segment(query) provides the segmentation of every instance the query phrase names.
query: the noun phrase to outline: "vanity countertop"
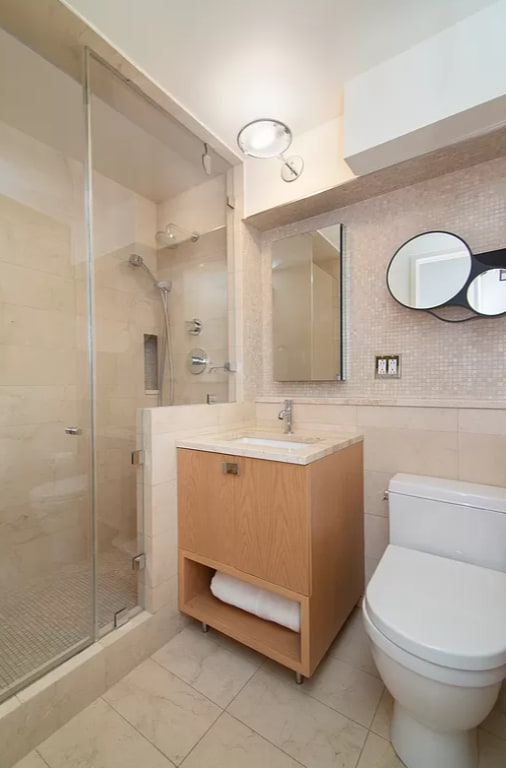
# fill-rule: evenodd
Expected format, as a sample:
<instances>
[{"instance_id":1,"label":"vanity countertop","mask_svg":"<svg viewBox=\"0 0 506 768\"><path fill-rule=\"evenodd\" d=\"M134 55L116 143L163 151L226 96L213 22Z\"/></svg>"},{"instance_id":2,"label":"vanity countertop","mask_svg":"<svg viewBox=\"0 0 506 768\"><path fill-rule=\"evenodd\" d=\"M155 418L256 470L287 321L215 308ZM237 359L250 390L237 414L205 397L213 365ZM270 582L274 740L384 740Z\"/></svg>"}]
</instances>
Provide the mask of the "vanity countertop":
<instances>
[{"instance_id":1,"label":"vanity countertop","mask_svg":"<svg viewBox=\"0 0 506 768\"><path fill-rule=\"evenodd\" d=\"M251 428L230 431L178 439L176 443L176 447L219 453L236 456L241 456L302 465L306 465L363 440L363 436L359 434L336 434L328 432L315 432L307 433L302 431L291 434L279 433ZM249 444L240 441L252 440L256 443ZM298 443L297 447L289 443Z\"/></svg>"}]
</instances>

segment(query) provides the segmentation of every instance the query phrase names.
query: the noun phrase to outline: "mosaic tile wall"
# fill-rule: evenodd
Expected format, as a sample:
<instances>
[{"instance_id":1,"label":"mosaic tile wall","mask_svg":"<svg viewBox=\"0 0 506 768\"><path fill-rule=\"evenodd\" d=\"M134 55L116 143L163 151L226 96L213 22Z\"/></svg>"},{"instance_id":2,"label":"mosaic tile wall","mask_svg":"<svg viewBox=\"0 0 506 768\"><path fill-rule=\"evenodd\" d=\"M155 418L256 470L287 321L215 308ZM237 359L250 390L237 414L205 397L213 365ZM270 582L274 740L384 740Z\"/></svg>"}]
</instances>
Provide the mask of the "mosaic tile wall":
<instances>
[{"instance_id":1,"label":"mosaic tile wall","mask_svg":"<svg viewBox=\"0 0 506 768\"><path fill-rule=\"evenodd\" d=\"M428 315L403 308L390 297L385 282L386 269L395 250L407 239L420 232L435 229L452 231L464 238L475 253L506 247L506 158L501 158L388 194L266 233L262 239L262 335L263 363L257 371L257 397L282 396L340 398L390 403L413 400L482 401L501 401L506 399L506 372L505 349L506 318L487 319L453 325L442 322ZM345 225L345 258L348 268L346 292L348 336L348 373L346 382L310 383L279 383L272 380L270 245L274 239L338 223ZM402 379L386 381L374 379L374 355L381 353L401 353L403 366Z\"/></svg>"}]
</instances>

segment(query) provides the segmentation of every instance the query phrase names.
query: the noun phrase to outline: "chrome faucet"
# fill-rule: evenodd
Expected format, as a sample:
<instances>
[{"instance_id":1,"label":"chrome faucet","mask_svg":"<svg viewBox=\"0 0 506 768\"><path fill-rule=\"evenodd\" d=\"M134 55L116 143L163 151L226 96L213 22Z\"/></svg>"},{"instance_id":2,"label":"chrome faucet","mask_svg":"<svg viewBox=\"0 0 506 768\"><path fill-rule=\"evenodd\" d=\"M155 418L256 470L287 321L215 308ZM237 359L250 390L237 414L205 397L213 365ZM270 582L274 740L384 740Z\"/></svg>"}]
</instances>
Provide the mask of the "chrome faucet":
<instances>
[{"instance_id":1,"label":"chrome faucet","mask_svg":"<svg viewBox=\"0 0 506 768\"><path fill-rule=\"evenodd\" d=\"M279 420L284 420L284 432L287 434L292 434L293 403L292 399L285 399L285 407L279 412L278 417Z\"/></svg>"}]
</instances>

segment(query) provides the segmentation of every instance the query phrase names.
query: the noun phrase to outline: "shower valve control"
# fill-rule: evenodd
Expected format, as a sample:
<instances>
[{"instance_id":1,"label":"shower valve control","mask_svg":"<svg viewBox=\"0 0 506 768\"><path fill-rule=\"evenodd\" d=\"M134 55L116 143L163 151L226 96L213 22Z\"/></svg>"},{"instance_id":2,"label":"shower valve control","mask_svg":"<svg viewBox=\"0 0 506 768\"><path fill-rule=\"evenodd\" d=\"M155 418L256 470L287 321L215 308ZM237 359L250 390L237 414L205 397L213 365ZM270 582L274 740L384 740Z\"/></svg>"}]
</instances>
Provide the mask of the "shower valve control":
<instances>
[{"instance_id":1,"label":"shower valve control","mask_svg":"<svg viewBox=\"0 0 506 768\"><path fill-rule=\"evenodd\" d=\"M202 329L202 321L197 318L193 318L193 319L185 322L186 329L188 333L193 336L197 336L201 333Z\"/></svg>"}]
</instances>

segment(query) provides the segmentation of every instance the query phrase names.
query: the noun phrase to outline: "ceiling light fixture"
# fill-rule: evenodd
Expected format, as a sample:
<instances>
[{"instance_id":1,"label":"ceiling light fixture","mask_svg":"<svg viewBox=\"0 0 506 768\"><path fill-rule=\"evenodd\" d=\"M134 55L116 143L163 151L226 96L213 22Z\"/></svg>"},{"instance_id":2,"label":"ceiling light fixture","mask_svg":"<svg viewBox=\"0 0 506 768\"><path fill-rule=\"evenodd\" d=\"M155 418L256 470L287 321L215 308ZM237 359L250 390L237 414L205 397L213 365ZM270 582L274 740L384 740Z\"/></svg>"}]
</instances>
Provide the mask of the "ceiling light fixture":
<instances>
[{"instance_id":1,"label":"ceiling light fixture","mask_svg":"<svg viewBox=\"0 0 506 768\"><path fill-rule=\"evenodd\" d=\"M277 157L282 161L281 178L286 182L291 182L299 178L303 170L304 165L302 157L296 156L285 157L284 153L290 147L292 140L292 134L287 125L280 121L273 119L257 119L246 124L239 132L237 136L237 143L242 152L247 156L262 159L268 159Z\"/></svg>"}]
</instances>

